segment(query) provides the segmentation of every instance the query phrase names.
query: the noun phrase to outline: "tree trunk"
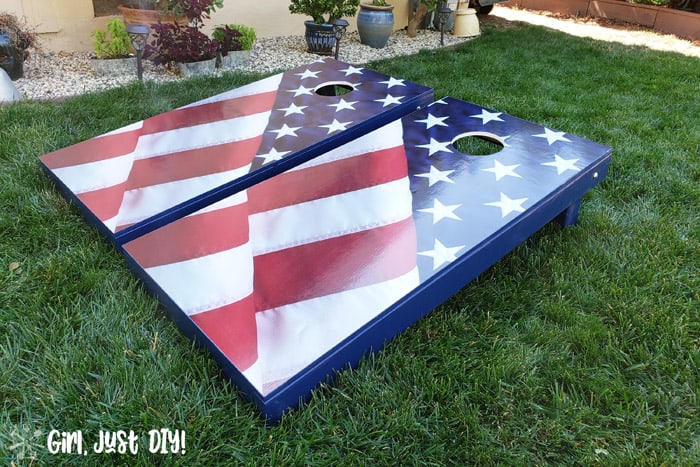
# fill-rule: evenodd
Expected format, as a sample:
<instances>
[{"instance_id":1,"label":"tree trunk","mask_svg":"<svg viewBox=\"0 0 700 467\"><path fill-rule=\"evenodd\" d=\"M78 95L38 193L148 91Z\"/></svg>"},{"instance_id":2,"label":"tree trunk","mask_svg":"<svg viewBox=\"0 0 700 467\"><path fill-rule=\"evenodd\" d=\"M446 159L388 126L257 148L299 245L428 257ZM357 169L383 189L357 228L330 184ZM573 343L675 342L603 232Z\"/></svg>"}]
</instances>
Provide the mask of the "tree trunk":
<instances>
[{"instance_id":1,"label":"tree trunk","mask_svg":"<svg viewBox=\"0 0 700 467\"><path fill-rule=\"evenodd\" d=\"M407 36L412 38L416 36L418 27L421 24L428 13L428 8L427 4L420 0L415 11L411 11L409 14L409 20L407 30Z\"/></svg>"}]
</instances>

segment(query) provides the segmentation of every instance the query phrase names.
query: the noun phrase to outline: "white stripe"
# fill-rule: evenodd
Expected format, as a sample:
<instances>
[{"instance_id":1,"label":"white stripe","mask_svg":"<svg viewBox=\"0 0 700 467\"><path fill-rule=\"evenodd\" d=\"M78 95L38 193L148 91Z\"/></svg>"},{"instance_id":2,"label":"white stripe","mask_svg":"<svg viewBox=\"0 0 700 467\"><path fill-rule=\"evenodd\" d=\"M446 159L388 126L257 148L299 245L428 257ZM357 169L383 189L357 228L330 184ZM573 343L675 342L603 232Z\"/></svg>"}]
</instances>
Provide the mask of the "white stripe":
<instances>
[{"instance_id":1,"label":"white stripe","mask_svg":"<svg viewBox=\"0 0 700 467\"><path fill-rule=\"evenodd\" d=\"M133 164L133 153L98 161L77 165L53 169L53 173L74 193L79 194L113 186L123 182L127 179Z\"/></svg>"},{"instance_id":2,"label":"white stripe","mask_svg":"<svg viewBox=\"0 0 700 467\"><path fill-rule=\"evenodd\" d=\"M269 77L234 89L184 106L179 108L188 108L210 103L247 96L269 92L278 90L283 76L284 74L280 73Z\"/></svg>"},{"instance_id":3,"label":"white stripe","mask_svg":"<svg viewBox=\"0 0 700 467\"><path fill-rule=\"evenodd\" d=\"M403 128L400 120L396 120L388 124L326 153L290 170L293 171L316 166L338 160L342 160L371 152L392 148L403 145Z\"/></svg>"},{"instance_id":4,"label":"white stripe","mask_svg":"<svg viewBox=\"0 0 700 467\"><path fill-rule=\"evenodd\" d=\"M412 217L412 200L408 178L398 180L354 191L255 214L249 216L251 244L255 255L267 253L295 246L387 225Z\"/></svg>"},{"instance_id":5,"label":"white stripe","mask_svg":"<svg viewBox=\"0 0 700 467\"><path fill-rule=\"evenodd\" d=\"M188 217L229 207L236 205L247 203L247 191L242 191L228 197L221 201L212 204L194 213L185 217ZM113 217L104 221L105 226L113 232L114 232L118 224L119 218L119 214Z\"/></svg>"},{"instance_id":6,"label":"white stripe","mask_svg":"<svg viewBox=\"0 0 700 467\"><path fill-rule=\"evenodd\" d=\"M253 259L249 243L237 247L213 254L184 261L146 268L147 273L177 305L185 314L192 315L211 310L240 300L250 295L253 290ZM202 236L206 236L206 232L202 232Z\"/></svg>"},{"instance_id":7,"label":"white stripe","mask_svg":"<svg viewBox=\"0 0 700 467\"><path fill-rule=\"evenodd\" d=\"M118 134L127 132L141 129L143 125L143 121L139 121L118 129L109 132L97 137L101 137L105 136Z\"/></svg>"},{"instance_id":8,"label":"white stripe","mask_svg":"<svg viewBox=\"0 0 700 467\"><path fill-rule=\"evenodd\" d=\"M130 190L125 192L118 216L118 225L126 225L138 222L168 209L249 172L249 166L239 168L228 171L176 181Z\"/></svg>"},{"instance_id":9,"label":"white stripe","mask_svg":"<svg viewBox=\"0 0 700 467\"><path fill-rule=\"evenodd\" d=\"M222 200L212 204L186 217L193 216L203 213L215 211L221 209L227 208L232 206L246 203L248 199L247 196L247 190L244 190L228 197Z\"/></svg>"},{"instance_id":10,"label":"white stripe","mask_svg":"<svg viewBox=\"0 0 700 467\"><path fill-rule=\"evenodd\" d=\"M251 381L264 395L264 384L273 382L293 376L364 325L417 286L419 282L418 271L416 267L408 273L395 279L359 288L288 305L257 313L258 361L245 372L246 376L261 375L262 381Z\"/></svg>"},{"instance_id":11,"label":"white stripe","mask_svg":"<svg viewBox=\"0 0 700 467\"><path fill-rule=\"evenodd\" d=\"M135 160L166 155L173 153L248 139L260 136L266 128L271 112L267 111L251 115L202 124L140 136L135 151Z\"/></svg>"}]
</instances>

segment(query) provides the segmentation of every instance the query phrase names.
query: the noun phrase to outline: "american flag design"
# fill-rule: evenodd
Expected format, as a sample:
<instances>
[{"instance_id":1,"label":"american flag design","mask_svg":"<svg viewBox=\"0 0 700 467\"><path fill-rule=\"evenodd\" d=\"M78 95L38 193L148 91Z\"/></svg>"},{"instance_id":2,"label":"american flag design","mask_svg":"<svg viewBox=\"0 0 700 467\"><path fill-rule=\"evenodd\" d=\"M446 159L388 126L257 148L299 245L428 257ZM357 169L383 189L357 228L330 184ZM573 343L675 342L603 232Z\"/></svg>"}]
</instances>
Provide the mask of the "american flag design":
<instances>
[{"instance_id":1,"label":"american flag design","mask_svg":"<svg viewBox=\"0 0 700 467\"><path fill-rule=\"evenodd\" d=\"M445 98L292 170L279 175L225 201L126 244L125 249L145 271L264 397L273 391L447 265L480 244L590 164L597 163L609 148L453 98ZM452 144L461 137L477 135L503 143L503 149L493 156L472 156L459 153ZM217 250L203 250L204 246L217 245Z\"/></svg>"},{"instance_id":2,"label":"american flag design","mask_svg":"<svg viewBox=\"0 0 700 467\"><path fill-rule=\"evenodd\" d=\"M351 338L438 276L453 263L499 237L506 227L537 211L553 192L566 192L584 174L600 166L602 180L611 148L468 102L446 97L279 174L124 243L122 247L131 265L179 323L183 320L227 368L235 368L233 377L255 401L271 401L328 354L344 348ZM341 63L328 72L327 62L318 62L213 98L99 138L125 137L139 149L144 128L162 125L172 128L148 143L167 155L165 174L149 169L153 178L182 170L189 176L201 166L179 153L191 151L217 161L214 151L231 152L242 158L202 169L185 191L177 181L137 182L143 177L125 176L121 205L106 195L98 197L110 207L92 203L92 190L72 192L113 232L243 174L252 173L293 154L309 142L331 137L356 122L399 103L412 83ZM245 99L266 89L276 96L267 96L265 122L256 124L253 136L222 142L203 120L220 121L209 114L231 99ZM503 146L501 151L487 157L461 154L454 142L469 135L487 138ZM46 166L70 167L102 163L82 160L91 151L106 153L101 143L92 140L69 157L74 165L59 164L57 152L42 158ZM351 83L351 93L319 98L312 91L318 83ZM169 133L187 127L186 147L168 152L169 145L180 140ZM120 159L130 143L123 142L107 146L113 158ZM251 145L253 149L230 151L215 146L233 144ZM163 196L149 193L170 182L176 185ZM74 181L59 171L54 176L70 187ZM290 405L306 394L285 395ZM386 340L398 331L386 329ZM131 189L144 192L130 197ZM374 99L361 95L366 89Z\"/></svg>"},{"instance_id":3,"label":"american flag design","mask_svg":"<svg viewBox=\"0 0 700 467\"><path fill-rule=\"evenodd\" d=\"M391 77L331 59L324 59L159 115L83 142L42 156L40 160L50 174L82 207L90 219L107 237L119 239L120 233L148 222L163 213L237 180L254 175L256 169L292 160L309 147L319 142L331 142L354 127L376 121L374 128L381 126L382 114L399 111L401 116L415 109L420 101L432 101L432 90L424 86ZM340 86L350 91L345 97L322 95L324 89Z\"/></svg>"}]
</instances>

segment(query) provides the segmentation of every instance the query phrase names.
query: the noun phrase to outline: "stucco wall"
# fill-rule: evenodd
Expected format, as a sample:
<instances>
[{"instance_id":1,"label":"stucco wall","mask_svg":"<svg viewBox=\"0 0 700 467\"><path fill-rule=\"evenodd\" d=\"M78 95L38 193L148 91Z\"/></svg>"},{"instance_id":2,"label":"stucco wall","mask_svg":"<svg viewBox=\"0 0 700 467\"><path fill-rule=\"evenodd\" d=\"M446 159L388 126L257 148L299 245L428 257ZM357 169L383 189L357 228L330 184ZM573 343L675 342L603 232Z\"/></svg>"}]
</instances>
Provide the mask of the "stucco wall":
<instances>
[{"instance_id":1,"label":"stucco wall","mask_svg":"<svg viewBox=\"0 0 700 467\"><path fill-rule=\"evenodd\" d=\"M23 17L41 33L41 44L46 51L92 51L91 35L95 29L104 28L110 17L95 17L91 0L3 0L1 9ZM288 10L288 0L262 0L254 3L252 8L250 1L240 0L225 0L223 9L216 12L208 23L209 29L217 24L226 23L246 24L255 28L259 37L268 37L286 35L301 35L304 31L303 21L307 18L301 15L291 15ZM408 0L394 0L395 10L395 29L406 27L408 15ZM351 31L355 29L356 22L355 18L349 18Z\"/></svg>"}]
</instances>

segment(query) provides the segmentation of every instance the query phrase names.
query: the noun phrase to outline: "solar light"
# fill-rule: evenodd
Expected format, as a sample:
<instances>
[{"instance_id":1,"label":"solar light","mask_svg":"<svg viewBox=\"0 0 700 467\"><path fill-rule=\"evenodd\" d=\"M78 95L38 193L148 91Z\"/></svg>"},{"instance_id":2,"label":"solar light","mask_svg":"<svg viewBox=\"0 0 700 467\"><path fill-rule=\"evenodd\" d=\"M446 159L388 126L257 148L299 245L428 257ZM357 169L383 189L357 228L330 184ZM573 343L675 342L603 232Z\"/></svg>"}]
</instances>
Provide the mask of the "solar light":
<instances>
[{"instance_id":1,"label":"solar light","mask_svg":"<svg viewBox=\"0 0 700 467\"><path fill-rule=\"evenodd\" d=\"M143 51L146 45L148 37L150 33L150 29L148 26L141 24L129 24L126 29L137 55L137 75L139 80L143 81L143 70L142 59Z\"/></svg>"},{"instance_id":2,"label":"solar light","mask_svg":"<svg viewBox=\"0 0 700 467\"><path fill-rule=\"evenodd\" d=\"M444 27L452 11L449 7L443 7L438 10L438 20L439 22L441 35L440 36L440 45L444 47Z\"/></svg>"},{"instance_id":3,"label":"solar light","mask_svg":"<svg viewBox=\"0 0 700 467\"><path fill-rule=\"evenodd\" d=\"M341 19L336 19L332 21L333 29L336 40L335 49L335 54L334 59L338 60L339 49L339 45L340 41L346 33L346 29L349 24L347 20Z\"/></svg>"}]
</instances>

